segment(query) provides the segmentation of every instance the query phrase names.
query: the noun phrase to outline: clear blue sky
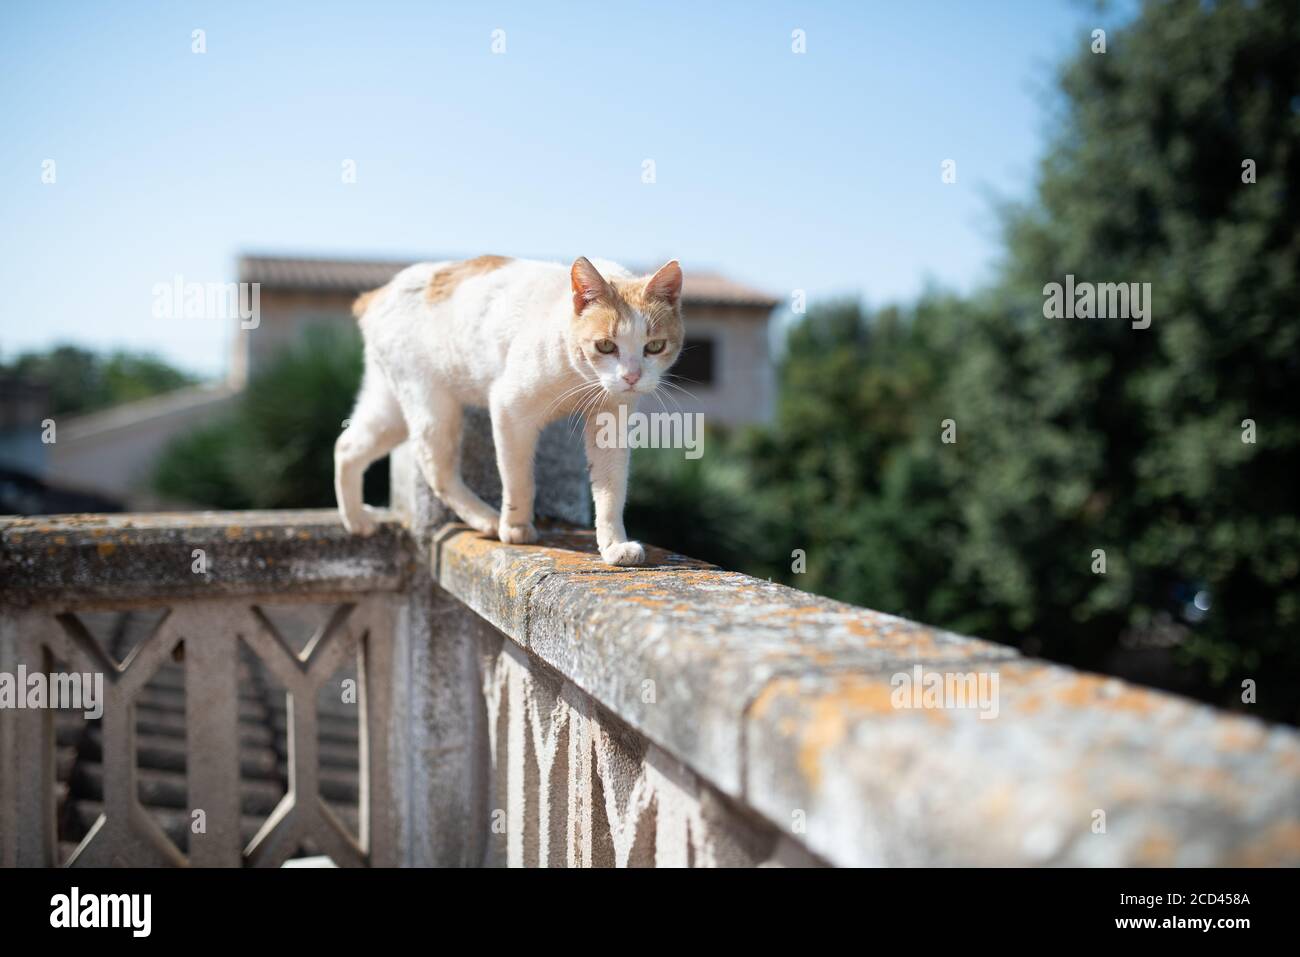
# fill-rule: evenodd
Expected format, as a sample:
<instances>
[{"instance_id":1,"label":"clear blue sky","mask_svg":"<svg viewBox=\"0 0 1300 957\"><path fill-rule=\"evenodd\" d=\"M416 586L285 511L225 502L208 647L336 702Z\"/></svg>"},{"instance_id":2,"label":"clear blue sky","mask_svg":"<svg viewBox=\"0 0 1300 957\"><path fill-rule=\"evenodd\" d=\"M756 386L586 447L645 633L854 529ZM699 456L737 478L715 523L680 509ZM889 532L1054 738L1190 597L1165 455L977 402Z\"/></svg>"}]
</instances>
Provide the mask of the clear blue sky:
<instances>
[{"instance_id":1,"label":"clear blue sky","mask_svg":"<svg viewBox=\"0 0 1300 957\"><path fill-rule=\"evenodd\" d=\"M0 261L6 292L0 314L0 357L60 342L153 350L183 367L211 376L222 372L230 329L216 321L152 318L151 291L177 274L198 282L232 281L240 251L410 257L493 252L570 260L578 254L645 263L677 256L689 267L716 268L785 297L802 287L811 298L857 294L874 303L907 299L929 282L967 290L986 277L999 249L992 199L1028 196L1047 131L1054 64L1122 17L1065 0L1009 2L679 3L483 3L5 2L0 7L0 119ZM941 184L940 163L957 160L957 185ZM791 53L791 30L806 30L807 54ZM207 53L191 53L191 30L206 30ZM357 162L357 184L341 183L344 159ZM40 182L45 159L57 162L55 185ZM645 158L656 163L657 183L641 183ZM505 30L506 53L490 50L495 29Z\"/></svg>"}]
</instances>

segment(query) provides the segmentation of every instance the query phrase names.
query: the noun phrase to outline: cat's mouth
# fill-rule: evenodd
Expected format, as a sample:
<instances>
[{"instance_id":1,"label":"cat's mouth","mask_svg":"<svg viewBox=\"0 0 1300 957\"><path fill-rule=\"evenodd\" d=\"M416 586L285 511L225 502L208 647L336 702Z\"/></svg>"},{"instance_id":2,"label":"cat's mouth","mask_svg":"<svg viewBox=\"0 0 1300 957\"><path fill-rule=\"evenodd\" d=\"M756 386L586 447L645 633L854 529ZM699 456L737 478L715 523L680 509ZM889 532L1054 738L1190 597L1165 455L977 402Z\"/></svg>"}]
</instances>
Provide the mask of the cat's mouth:
<instances>
[{"instance_id":1,"label":"cat's mouth","mask_svg":"<svg viewBox=\"0 0 1300 957\"><path fill-rule=\"evenodd\" d=\"M635 394L645 391L635 385L630 385L624 382L609 382L602 380L600 384L606 394L610 396L622 396L630 393Z\"/></svg>"}]
</instances>

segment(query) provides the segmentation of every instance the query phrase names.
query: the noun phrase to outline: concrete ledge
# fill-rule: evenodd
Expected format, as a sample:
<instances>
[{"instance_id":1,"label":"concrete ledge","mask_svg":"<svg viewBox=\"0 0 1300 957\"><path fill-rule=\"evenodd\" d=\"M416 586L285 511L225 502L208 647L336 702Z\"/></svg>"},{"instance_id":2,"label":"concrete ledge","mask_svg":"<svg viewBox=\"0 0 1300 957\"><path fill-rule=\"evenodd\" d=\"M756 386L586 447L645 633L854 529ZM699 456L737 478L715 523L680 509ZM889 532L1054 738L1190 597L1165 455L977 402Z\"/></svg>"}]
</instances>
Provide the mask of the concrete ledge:
<instances>
[{"instance_id":1,"label":"concrete ledge","mask_svg":"<svg viewBox=\"0 0 1300 957\"><path fill-rule=\"evenodd\" d=\"M310 593L399 590L412 564L408 536L397 522L384 522L374 536L364 539L347 534L334 510L322 510L0 517L0 601L19 606L96 598L127 603L140 600L275 592ZM195 549L202 549L207 574L195 572Z\"/></svg>"},{"instance_id":2,"label":"concrete ledge","mask_svg":"<svg viewBox=\"0 0 1300 957\"><path fill-rule=\"evenodd\" d=\"M458 525L442 527L432 541L434 580L517 643L727 795L756 811L810 850L837 864L1300 865L1300 734L1156 692L1028 659L1007 648L800 592L651 548L649 567L622 570L601 563L591 533L552 527L537 546L504 546ZM996 683L995 707L895 707L895 686L919 666L925 674L982 676Z\"/></svg>"}]
</instances>

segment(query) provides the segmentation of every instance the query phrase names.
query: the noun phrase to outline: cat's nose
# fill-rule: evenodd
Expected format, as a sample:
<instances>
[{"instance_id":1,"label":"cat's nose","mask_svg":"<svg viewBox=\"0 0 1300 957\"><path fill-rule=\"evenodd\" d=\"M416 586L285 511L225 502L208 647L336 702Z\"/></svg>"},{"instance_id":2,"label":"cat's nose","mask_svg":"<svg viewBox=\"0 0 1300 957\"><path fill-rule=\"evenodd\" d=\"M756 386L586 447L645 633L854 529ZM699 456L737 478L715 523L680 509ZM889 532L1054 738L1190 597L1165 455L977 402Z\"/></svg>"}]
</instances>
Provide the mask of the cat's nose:
<instances>
[{"instance_id":1,"label":"cat's nose","mask_svg":"<svg viewBox=\"0 0 1300 957\"><path fill-rule=\"evenodd\" d=\"M641 370L636 370L622 373L622 378L629 386L633 386L638 382L641 377Z\"/></svg>"}]
</instances>

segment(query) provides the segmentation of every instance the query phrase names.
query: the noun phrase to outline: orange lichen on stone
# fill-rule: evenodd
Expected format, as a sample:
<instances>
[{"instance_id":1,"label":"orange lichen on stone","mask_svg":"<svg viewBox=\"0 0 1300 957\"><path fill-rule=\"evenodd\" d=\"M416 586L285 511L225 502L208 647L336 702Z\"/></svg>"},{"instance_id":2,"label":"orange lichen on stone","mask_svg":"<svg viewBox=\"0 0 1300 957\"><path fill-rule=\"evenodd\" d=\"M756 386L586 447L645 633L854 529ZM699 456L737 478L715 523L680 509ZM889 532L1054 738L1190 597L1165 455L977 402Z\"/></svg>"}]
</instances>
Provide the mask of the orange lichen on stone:
<instances>
[{"instance_id":1,"label":"orange lichen on stone","mask_svg":"<svg viewBox=\"0 0 1300 957\"><path fill-rule=\"evenodd\" d=\"M101 542L96 546L99 556L106 559L114 553L116 549L116 545L108 542Z\"/></svg>"},{"instance_id":2,"label":"orange lichen on stone","mask_svg":"<svg viewBox=\"0 0 1300 957\"><path fill-rule=\"evenodd\" d=\"M1277 760L1281 769L1293 776L1300 777L1300 755L1289 751L1283 751L1277 756Z\"/></svg>"},{"instance_id":3,"label":"orange lichen on stone","mask_svg":"<svg viewBox=\"0 0 1300 957\"><path fill-rule=\"evenodd\" d=\"M1187 782L1189 786L1222 796L1222 803L1230 805L1239 805L1244 795L1240 791L1237 780L1231 772L1221 767L1197 767L1184 768L1181 779ZM1174 776L1170 775L1171 781Z\"/></svg>"},{"instance_id":4,"label":"orange lichen on stone","mask_svg":"<svg viewBox=\"0 0 1300 957\"><path fill-rule=\"evenodd\" d=\"M1213 742L1215 749L1223 751L1240 751L1254 749L1264 744L1265 733L1262 728L1242 721L1222 725L1216 729Z\"/></svg>"},{"instance_id":5,"label":"orange lichen on stone","mask_svg":"<svg viewBox=\"0 0 1300 957\"><path fill-rule=\"evenodd\" d=\"M553 571L560 573L580 573L605 568L599 556L586 553L555 549L544 549L541 554ZM611 567L610 572L616 571Z\"/></svg>"},{"instance_id":6,"label":"orange lichen on stone","mask_svg":"<svg viewBox=\"0 0 1300 957\"><path fill-rule=\"evenodd\" d=\"M1140 714L1148 714L1157 709L1158 699L1151 693L1122 683L1112 678L1086 674L1076 676L1071 682L1055 693L1057 701L1077 707L1101 706L1108 709L1134 712Z\"/></svg>"},{"instance_id":7,"label":"orange lichen on stone","mask_svg":"<svg viewBox=\"0 0 1300 957\"><path fill-rule=\"evenodd\" d=\"M809 718L801 728L798 765L804 777L816 788L820 783L822 771L822 755L842 741L847 733L851 718L865 714L886 714L894 711L889 686L877 680L857 680L836 682L837 686L829 695L819 696L811 702Z\"/></svg>"},{"instance_id":8,"label":"orange lichen on stone","mask_svg":"<svg viewBox=\"0 0 1300 957\"><path fill-rule=\"evenodd\" d=\"M748 710L751 717L758 719L763 717L772 702L787 693L798 694L798 683L791 679L775 679L763 687L755 697Z\"/></svg>"},{"instance_id":9,"label":"orange lichen on stone","mask_svg":"<svg viewBox=\"0 0 1300 957\"><path fill-rule=\"evenodd\" d=\"M1176 844L1167 833L1162 830L1154 830L1142 839L1135 852L1136 859L1134 863L1140 866L1169 866L1173 863L1174 855L1177 849Z\"/></svg>"},{"instance_id":10,"label":"orange lichen on stone","mask_svg":"<svg viewBox=\"0 0 1300 957\"><path fill-rule=\"evenodd\" d=\"M625 595L620 597L621 602L652 608L661 608L668 603L665 598L657 598L641 595Z\"/></svg>"},{"instance_id":11,"label":"orange lichen on stone","mask_svg":"<svg viewBox=\"0 0 1300 957\"><path fill-rule=\"evenodd\" d=\"M865 717L891 715L899 711L894 707L892 690L885 676L850 675L834 679L829 689L809 696L796 679L775 679L755 699L750 710L751 718L760 719L775 701L784 698L795 701L801 716L790 725L784 717L778 724L783 729L792 728L791 733L798 738L797 764L802 775L814 789L820 785L824 755L843 741L852 725ZM949 718L938 709L922 709L926 719L945 724Z\"/></svg>"},{"instance_id":12,"label":"orange lichen on stone","mask_svg":"<svg viewBox=\"0 0 1300 957\"><path fill-rule=\"evenodd\" d=\"M1228 866L1261 867L1277 867L1279 860L1300 860L1300 822L1294 819L1275 823L1267 828L1259 837L1239 849L1229 861Z\"/></svg>"},{"instance_id":13,"label":"orange lichen on stone","mask_svg":"<svg viewBox=\"0 0 1300 957\"><path fill-rule=\"evenodd\" d=\"M1003 684L1024 691L1015 703L1016 710L1025 715L1036 713L1046 706L1062 706L1081 709L1099 708L1104 711L1121 711L1142 715L1152 714L1160 708L1161 698L1155 693L1130 686L1115 679L1097 675L1060 672L1047 667L1023 666L1003 674ZM1065 681L1057 680L1059 676L1069 676Z\"/></svg>"},{"instance_id":14,"label":"orange lichen on stone","mask_svg":"<svg viewBox=\"0 0 1300 957\"><path fill-rule=\"evenodd\" d=\"M678 584L689 586L717 586L720 582L722 574L718 569L706 568L695 568L683 567L663 574Z\"/></svg>"},{"instance_id":15,"label":"orange lichen on stone","mask_svg":"<svg viewBox=\"0 0 1300 957\"><path fill-rule=\"evenodd\" d=\"M816 614L826 614L829 609L814 605L769 609L764 612L764 618L782 619L787 618L804 618ZM746 589L743 593L746 599L754 597L754 589Z\"/></svg>"},{"instance_id":16,"label":"orange lichen on stone","mask_svg":"<svg viewBox=\"0 0 1300 957\"><path fill-rule=\"evenodd\" d=\"M979 807L992 819L997 819L1005 817L1012 813L1018 805L1019 796L1015 787L1008 783L1002 783L981 795Z\"/></svg>"},{"instance_id":17,"label":"orange lichen on stone","mask_svg":"<svg viewBox=\"0 0 1300 957\"><path fill-rule=\"evenodd\" d=\"M482 560L507 561L512 574L525 574L536 571L588 576L603 583L617 576L620 589L648 590L681 583L688 569L695 572L705 571L708 576L704 581L715 582L718 571L705 564L689 560L689 564L679 564L675 557L661 549L648 548L649 565L637 567L620 567L607 565L600 556L592 533L565 533L543 532L543 542L533 545L503 545L490 537L471 533L456 526L449 526L450 533L437 544L447 561L459 559L467 569ZM499 577L499 568L493 571Z\"/></svg>"}]
</instances>

